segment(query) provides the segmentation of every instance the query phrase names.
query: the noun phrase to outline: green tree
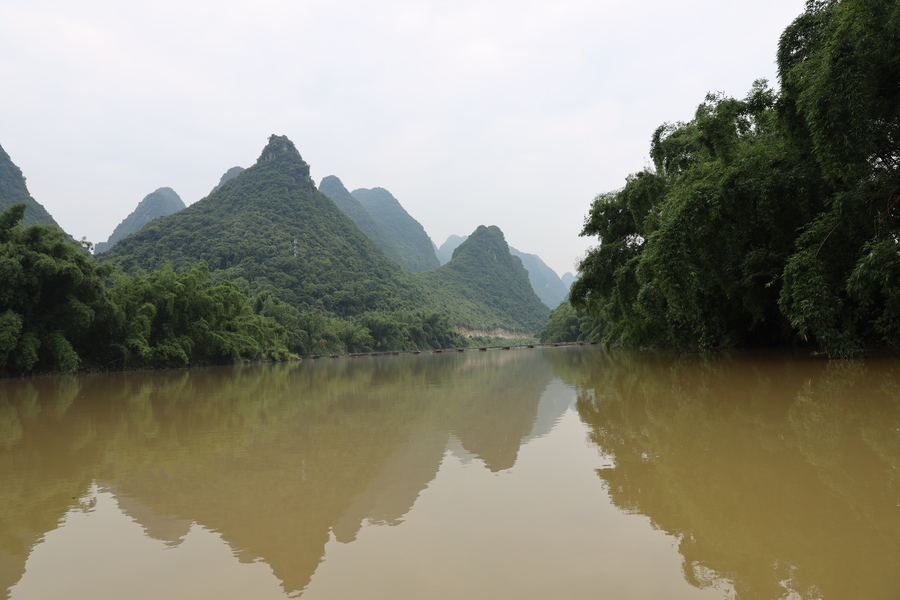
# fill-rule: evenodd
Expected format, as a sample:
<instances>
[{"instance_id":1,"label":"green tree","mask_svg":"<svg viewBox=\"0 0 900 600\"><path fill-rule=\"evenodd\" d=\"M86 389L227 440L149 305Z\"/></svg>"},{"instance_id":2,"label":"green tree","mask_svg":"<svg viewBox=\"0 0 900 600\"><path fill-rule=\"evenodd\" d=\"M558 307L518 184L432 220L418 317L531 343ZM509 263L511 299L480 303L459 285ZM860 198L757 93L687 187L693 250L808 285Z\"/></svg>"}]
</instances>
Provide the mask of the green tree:
<instances>
[{"instance_id":1,"label":"green tree","mask_svg":"<svg viewBox=\"0 0 900 600\"><path fill-rule=\"evenodd\" d=\"M600 246L590 251L580 265L581 276L571 289L572 304L601 318L609 339L630 344L724 346L794 343L802 339L819 345L832 355L848 356L867 346L900 343L900 290L898 210L900 167L900 4L883 0L808 1L806 11L784 31L779 49L780 96L758 81L744 100L709 95L691 121L658 128L650 144L653 167L628 178L624 189L595 198L582 234L599 236Z\"/></svg>"},{"instance_id":2,"label":"green tree","mask_svg":"<svg viewBox=\"0 0 900 600\"><path fill-rule=\"evenodd\" d=\"M254 313L250 301L232 281L212 281L205 263L177 274L167 266L146 276L139 273L130 278L120 274L115 279L112 295L116 308L112 339L123 366L153 365L159 367L239 362L247 360L285 359L291 357L286 345L286 332L274 319Z\"/></svg>"},{"instance_id":3,"label":"green tree","mask_svg":"<svg viewBox=\"0 0 900 600\"><path fill-rule=\"evenodd\" d=\"M588 253L580 266L581 276L573 286L571 295L574 306L590 310L609 325L608 338L631 344L725 346L777 343L783 339L787 325L777 306L781 272L794 246L796 230L813 214L818 204L818 172L786 145L774 108L775 96L763 81L757 81L745 100L709 95L690 122L661 126L654 134L650 151L655 166L630 177L622 190L596 198L582 234L599 236L602 244Z\"/></svg>"},{"instance_id":4,"label":"green tree","mask_svg":"<svg viewBox=\"0 0 900 600\"><path fill-rule=\"evenodd\" d=\"M23 228L18 225L25 215L25 204L15 204L0 214L0 281L5 282L0 288L0 374L21 374L41 370L74 372L94 355L94 335L111 313L112 306L102 280L109 272L108 267L99 267L92 259L83 245L72 241L60 230L54 226L39 225Z\"/></svg>"},{"instance_id":5,"label":"green tree","mask_svg":"<svg viewBox=\"0 0 900 600\"><path fill-rule=\"evenodd\" d=\"M870 344L900 344L900 263L898 259L900 174L900 4L887 0L808 1L806 10L783 32L777 61L782 84L781 113L788 128L790 142L818 164L831 190L822 211L805 225L794 253L785 269L780 306L798 335L816 340L833 354L849 355Z\"/></svg>"}]
</instances>

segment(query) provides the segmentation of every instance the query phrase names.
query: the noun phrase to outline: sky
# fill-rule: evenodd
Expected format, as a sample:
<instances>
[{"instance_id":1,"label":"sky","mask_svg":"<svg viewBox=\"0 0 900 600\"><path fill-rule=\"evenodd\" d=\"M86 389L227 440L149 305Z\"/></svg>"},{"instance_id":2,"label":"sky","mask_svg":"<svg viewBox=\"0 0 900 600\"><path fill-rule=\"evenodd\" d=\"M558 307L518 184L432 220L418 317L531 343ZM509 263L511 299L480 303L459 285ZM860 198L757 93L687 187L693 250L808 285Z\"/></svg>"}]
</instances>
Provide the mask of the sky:
<instances>
[{"instance_id":1,"label":"sky","mask_svg":"<svg viewBox=\"0 0 900 600\"><path fill-rule=\"evenodd\" d=\"M571 270L596 239L578 236L595 195L622 188L628 175L648 166L650 135L664 122L688 121L709 91L743 99L755 79L766 78L777 89L776 49L781 31L804 10L804 0L631 0L479 0L408 1L322 0L165 0L127 2L100 0L1 0L0 9L0 144L26 176L29 191L71 236L97 243L105 240L146 195L161 187L172 187L188 205L206 196L230 166L252 167L271 134L289 136L310 168L314 181L336 174L348 189L383 187L391 192L440 247L449 235L469 235L479 224L499 226L511 247L538 255L560 275Z\"/></svg>"}]
</instances>

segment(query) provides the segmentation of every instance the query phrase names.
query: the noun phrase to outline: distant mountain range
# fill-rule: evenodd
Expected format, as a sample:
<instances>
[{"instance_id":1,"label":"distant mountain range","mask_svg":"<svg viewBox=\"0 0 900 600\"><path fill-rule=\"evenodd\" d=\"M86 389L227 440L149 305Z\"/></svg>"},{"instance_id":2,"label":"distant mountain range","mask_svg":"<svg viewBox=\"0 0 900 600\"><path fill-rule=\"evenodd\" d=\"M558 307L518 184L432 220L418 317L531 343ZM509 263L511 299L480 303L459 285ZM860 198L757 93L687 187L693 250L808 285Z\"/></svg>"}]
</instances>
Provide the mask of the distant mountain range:
<instances>
[{"instance_id":1,"label":"distant mountain range","mask_svg":"<svg viewBox=\"0 0 900 600\"><path fill-rule=\"evenodd\" d=\"M347 215L369 238L379 246L386 255L399 265L412 271L420 270L416 268L420 262L416 256L408 256L359 201L345 188L340 179L335 176L324 177L318 189L331 199L343 213Z\"/></svg>"},{"instance_id":2,"label":"distant mountain range","mask_svg":"<svg viewBox=\"0 0 900 600\"><path fill-rule=\"evenodd\" d=\"M391 193L382 188L347 190L336 176L324 177L318 189L309 176L309 168L289 139L273 135L254 166L248 169L233 166L206 197L188 207L171 188L163 187L146 196L113 232L109 239L95 247L100 261L117 261L125 270L140 268L148 272L168 265L177 270L191 263L205 262L211 271L218 271L242 284L250 293L269 292L300 310L347 317L369 311L427 311L446 316L457 330L471 335L528 336L536 334L547 321L550 306L555 306L566 293L554 288L560 279L536 256L509 249L500 228L481 226L469 236L452 236L440 249ZM0 210L17 202L26 202L26 222L56 225L50 214L28 194L22 174L0 147Z\"/></svg>"},{"instance_id":3,"label":"distant mountain range","mask_svg":"<svg viewBox=\"0 0 900 600\"><path fill-rule=\"evenodd\" d=\"M406 263L410 264L409 269L413 271L424 271L437 268L441 265L435 255L433 243L420 223L411 216L391 193L380 187L369 189L357 189L350 193L400 248Z\"/></svg>"},{"instance_id":4,"label":"distant mountain range","mask_svg":"<svg viewBox=\"0 0 900 600\"><path fill-rule=\"evenodd\" d=\"M174 213L185 208L185 204L174 190L164 186L149 194L137 205L136 209L123 220L115 229L107 241L96 244L94 251L97 254L104 252L129 235L138 231L154 219Z\"/></svg>"},{"instance_id":5,"label":"distant mountain range","mask_svg":"<svg viewBox=\"0 0 900 600\"><path fill-rule=\"evenodd\" d=\"M322 183L337 201L320 192L309 177L309 168L288 138L273 135L254 166L237 174L205 198L173 214L157 218L102 254L101 260L117 260L127 269L138 267L148 271L170 263L174 269L201 261L248 286L252 293L270 289L284 301L303 310L322 310L341 317L368 311L426 310L449 316L451 323L463 330L501 330L534 335L545 323L550 313L531 288L521 261L511 256L500 229L480 227L449 264L440 268L430 238L389 192L383 189L357 190L348 196L336 177ZM432 270L416 274L402 268L346 214L351 212L373 232L384 231L383 244L393 242L400 253L423 270L430 263Z\"/></svg>"}]
</instances>

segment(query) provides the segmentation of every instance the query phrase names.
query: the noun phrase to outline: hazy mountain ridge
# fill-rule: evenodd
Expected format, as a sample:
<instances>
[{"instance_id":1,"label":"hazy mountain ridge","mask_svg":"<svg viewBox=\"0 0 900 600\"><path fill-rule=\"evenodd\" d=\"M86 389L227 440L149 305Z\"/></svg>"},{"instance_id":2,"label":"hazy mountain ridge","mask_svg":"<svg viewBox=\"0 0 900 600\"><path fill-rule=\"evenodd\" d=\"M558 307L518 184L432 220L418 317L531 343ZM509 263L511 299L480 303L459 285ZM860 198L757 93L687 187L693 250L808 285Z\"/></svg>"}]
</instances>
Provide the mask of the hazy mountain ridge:
<instances>
[{"instance_id":1,"label":"hazy mountain ridge","mask_svg":"<svg viewBox=\"0 0 900 600\"><path fill-rule=\"evenodd\" d=\"M420 223L413 218L390 192L383 188L378 187L370 189L362 188L351 191L352 195L399 248L409 269L413 271L424 271L438 268L440 264L435 254L434 244Z\"/></svg>"},{"instance_id":2,"label":"hazy mountain ridge","mask_svg":"<svg viewBox=\"0 0 900 600\"><path fill-rule=\"evenodd\" d=\"M191 265L205 264L213 280L231 280L250 297L252 312L276 319L291 337L290 347L299 353L313 353L320 346L339 351L368 351L367 347L385 349L448 347L464 345L461 338L445 339L452 329L476 331L500 330L528 335L538 332L550 313L533 293L520 259L512 256L498 227L480 227L451 264L417 274L398 265L347 216L333 200L318 190L309 175L309 168L288 137L271 136L255 165L228 178L209 195L188 207L150 219L150 208L172 211L184 204L172 189L162 188L144 198L135 211L117 229L122 236L129 224L138 229L96 256L99 263L118 264L126 274L138 270L151 275L166 268L181 274ZM421 227L385 189L358 192L384 213L392 213L396 222L416 225L420 244L437 264L433 243ZM18 175L19 191L25 190L21 172L7 160L14 175Z\"/></svg>"},{"instance_id":3,"label":"hazy mountain ridge","mask_svg":"<svg viewBox=\"0 0 900 600\"><path fill-rule=\"evenodd\" d=\"M27 189L26 180L22 172L12 161L10 157L0 145L0 214L14 204L25 203L26 207L23 225L50 225L62 229L46 209L31 196Z\"/></svg>"},{"instance_id":4,"label":"hazy mountain ridge","mask_svg":"<svg viewBox=\"0 0 900 600\"><path fill-rule=\"evenodd\" d=\"M453 258L453 253L458 246L468 238L468 236L450 235L444 243L436 250L436 254L442 266L443 265L449 262Z\"/></svg>"},{"instance_id":5,"label":"hazy mountain ridge","mask_svg":"<svg viewBox=\"0 0 900 600\"><path fill-rule=\"evenodd\" d=\"M362 205L346 188L338 177L332 175L323 178L319 186L319 190L331 199L344 214L351 218L362 231L384 251L386 255L399 265L411 270L416 270L413 262L408 260L397 244L382 228Z\"/></svg>"},{"instance_id":6,"label":"hazy mountain ridge","mask_svg":"<svg viewBox=\"0 0 900 600\"><path fill-rule=\"evenodd\" d=\"M154 219L174 213L185 208L185 204L173 189L166 187L162 187L147 195L137 206L114 230L106 242L101 242L95 245L94 254L99 254L107 250L126 237L140 230Z\"/></svg>"}]
</instances>

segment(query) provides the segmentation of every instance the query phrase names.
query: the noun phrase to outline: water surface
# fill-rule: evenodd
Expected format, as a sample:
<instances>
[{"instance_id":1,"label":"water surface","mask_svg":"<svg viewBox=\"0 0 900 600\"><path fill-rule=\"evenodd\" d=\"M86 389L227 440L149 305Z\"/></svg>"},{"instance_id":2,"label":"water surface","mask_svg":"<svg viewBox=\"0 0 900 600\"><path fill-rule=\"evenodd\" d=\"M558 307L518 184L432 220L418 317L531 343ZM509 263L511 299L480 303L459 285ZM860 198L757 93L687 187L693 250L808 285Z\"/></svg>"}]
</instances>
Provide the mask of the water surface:
<instances>
[{"instance_id":1,"label":"water surface","mask_svg":"<svg viewBox=\"0 0 900 600\"><path fill-rule=\"evenodd\" d=\"M582 347L338 359L193 370L0 380L0 589L10 598L409 598L900 598L900 364L892 359L834 363L812 357L745 353L702 355L618 352Z\"/></svg>"}]
</instances>

